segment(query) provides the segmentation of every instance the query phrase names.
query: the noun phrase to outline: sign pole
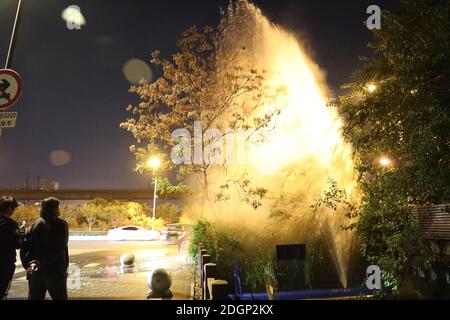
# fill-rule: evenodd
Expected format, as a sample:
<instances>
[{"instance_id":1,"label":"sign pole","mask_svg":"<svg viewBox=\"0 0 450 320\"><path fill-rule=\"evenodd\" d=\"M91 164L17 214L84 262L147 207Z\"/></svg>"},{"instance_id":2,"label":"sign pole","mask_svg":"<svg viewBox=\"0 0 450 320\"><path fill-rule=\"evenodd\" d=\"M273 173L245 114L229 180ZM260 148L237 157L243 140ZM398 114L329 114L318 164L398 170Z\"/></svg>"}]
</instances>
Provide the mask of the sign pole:
<instances>
[{"instance_id":1,"label":"sign pole","mask_svg":"<svg viewBox=\"0 0 450 320\"><path fill-rule=\"evenodd\" d=\"M0 85L0 98L6 100L6 104L3 102L0 109L5 109L9 107L15 103L20 96L22 90L22 86L21 82L20 77L15 71L7 69L12 65L16 40L17 28L19 24L20 18L20 9L22 5L22 0L18 0L16 14L11 34L11 38L9 41L9 45L5 63L5 70L0 70L2 78ZM2 128L11 127L11 120L7 120L6 122L2 120L3 121L0 125L0 140L2 136ZM7 92L6 89L11 90L12 83L16 85L15 91L11 92ZM2 117L9 115L2 114ZM11 94L14 94L13 98L11 98ZM17 113L16 112L14 116L17 117ZM15 126L15 118L14 118L14 124Z\"/></svg>"},{"instance_id":2,"label":"sign pole","mask_svg":"<svg viewBox=\"0 0 450 320\"><path fill-rule=\"evenodd\" d=\"M18 0L18 2L16 14L12 31L9 47L5 64L5 70L6 68L7 70L11 63L12 57L14 54L13 49L14 51L16 31L19 20L20 11L21 5L22 0Z\"/></svg>"}]
</instances>

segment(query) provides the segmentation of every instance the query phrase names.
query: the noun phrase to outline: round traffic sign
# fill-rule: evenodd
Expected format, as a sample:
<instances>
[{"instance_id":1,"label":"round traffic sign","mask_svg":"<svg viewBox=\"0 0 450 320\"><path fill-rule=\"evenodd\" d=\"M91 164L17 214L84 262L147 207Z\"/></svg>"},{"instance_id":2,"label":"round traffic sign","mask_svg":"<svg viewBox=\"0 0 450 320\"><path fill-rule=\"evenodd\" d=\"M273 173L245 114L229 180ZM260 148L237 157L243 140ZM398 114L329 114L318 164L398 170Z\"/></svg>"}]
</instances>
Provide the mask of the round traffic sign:
<instances>
[{"instance_id":1,"label":"round traffic sign","mask_svg":"<svg viewBox=\"0 0 450 320\"><path fill-rule=\"evenodd\" d=\"M9 69L0 69L0 110L9 108L18 101L22 92L22 84L20 76L17 72Z\"/></svg>"}]
</instances>

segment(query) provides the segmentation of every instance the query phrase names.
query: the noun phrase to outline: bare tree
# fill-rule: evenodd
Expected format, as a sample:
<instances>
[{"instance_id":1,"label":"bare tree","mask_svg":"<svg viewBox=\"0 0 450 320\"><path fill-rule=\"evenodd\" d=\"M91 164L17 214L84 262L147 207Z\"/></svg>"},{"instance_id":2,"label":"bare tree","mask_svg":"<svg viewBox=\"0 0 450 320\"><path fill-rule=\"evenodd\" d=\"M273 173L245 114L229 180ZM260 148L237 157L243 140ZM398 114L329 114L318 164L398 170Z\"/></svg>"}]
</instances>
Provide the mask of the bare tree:
<instances>
[{"instance_id":1,"label":"bare tree","mask_svg":"<svg viewBox=\"0 0 450 320\"><path fill-rule=\"evenodd\" d=\"M179 142L172 136L175 130L184 129L191 133L200 132L200 135L188 136L188 145L200 147L202 153L199 155L183 149L176 151L188 161L179 162L178 170L179 178L189 174L193 174L207 201L210 201L209 178L214 165L211 156L221 151L214 147L216 142L229 134L240 131L248 132L248 138L269 127L273 117L280 113L280 108L274 107L268 112L262 112L262 106L276 103L278 95L283 94L283 88L279 88L274 92L265 85L264 70L258 70L242 57L246 48L229 45L226 39L226 12L222 12L222 21L217 28L205 27L200 30L194 26L184 32L178 42L179 51L173 54L170 60L162 58L157 50L152 53L152 64L162 68L162 75L153 83L143 82L138 86L131 87L130 91L139 95L140 101L138 105L127 107L133 116L122 123L121 127L132 133L139 146L133 145L130 149L136 156L141 168L149 154L161 149L172 150L172 155ZM207 136L203 134L211 129L218 129L222 135Z\"/></svg>"}]
</instances>

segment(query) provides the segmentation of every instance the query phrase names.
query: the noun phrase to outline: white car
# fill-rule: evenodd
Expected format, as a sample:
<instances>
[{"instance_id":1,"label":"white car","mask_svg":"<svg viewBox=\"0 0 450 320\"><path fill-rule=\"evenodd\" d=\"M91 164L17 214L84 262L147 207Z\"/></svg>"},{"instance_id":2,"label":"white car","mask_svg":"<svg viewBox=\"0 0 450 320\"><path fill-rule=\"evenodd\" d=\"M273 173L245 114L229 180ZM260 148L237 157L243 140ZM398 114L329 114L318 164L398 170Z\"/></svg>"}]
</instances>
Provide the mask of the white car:
<instances>
[{"instance_id":1,"label":"white car","mask_svg":"<svg viewBox=\"0 0 450 320\"><path fill-rule=\"evenodd\" d=\"M146 229L142 227L134 226L125 226L123 227L115 228L108 231L107 235L107 239L117 241L129 240L142 241L148 241L159 240L160 236L159 232Z\"/></svg>"}]
</instances>

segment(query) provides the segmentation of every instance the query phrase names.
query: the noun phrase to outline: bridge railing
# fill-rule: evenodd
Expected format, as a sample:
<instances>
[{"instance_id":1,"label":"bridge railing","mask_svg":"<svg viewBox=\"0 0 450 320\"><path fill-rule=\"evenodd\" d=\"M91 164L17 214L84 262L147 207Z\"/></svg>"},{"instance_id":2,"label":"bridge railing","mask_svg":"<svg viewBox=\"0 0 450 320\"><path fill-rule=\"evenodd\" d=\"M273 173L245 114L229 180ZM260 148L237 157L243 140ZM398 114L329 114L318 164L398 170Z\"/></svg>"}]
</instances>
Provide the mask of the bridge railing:
<instances>
[{"instance_id":1,"label":"bridge railing","mask_svg":"<svg viewBox=\"0 0 450 320\"><path fill-rule=\"evenodd\" d=\"M45 198L53 196L61 200L91 200L97 198L101 198L109 200L153 200L154 190L138 189L71 189L49 190L14 189L0 189L0 195L11 196L19 200L41 200ZM164 200L173 200L184 199L185 194L179 193L167 193L162 195L158 195L158 198Z\"/></svg>"}]
</instances>

